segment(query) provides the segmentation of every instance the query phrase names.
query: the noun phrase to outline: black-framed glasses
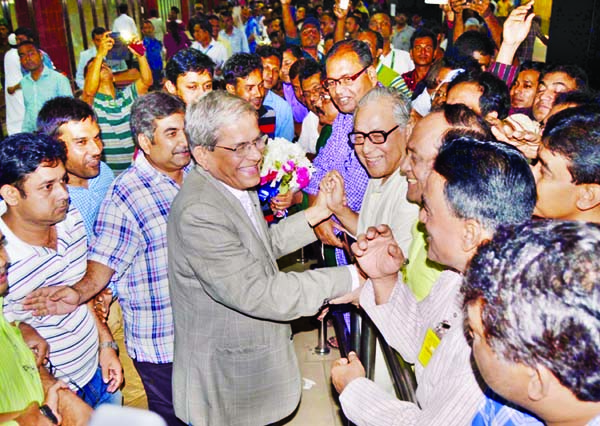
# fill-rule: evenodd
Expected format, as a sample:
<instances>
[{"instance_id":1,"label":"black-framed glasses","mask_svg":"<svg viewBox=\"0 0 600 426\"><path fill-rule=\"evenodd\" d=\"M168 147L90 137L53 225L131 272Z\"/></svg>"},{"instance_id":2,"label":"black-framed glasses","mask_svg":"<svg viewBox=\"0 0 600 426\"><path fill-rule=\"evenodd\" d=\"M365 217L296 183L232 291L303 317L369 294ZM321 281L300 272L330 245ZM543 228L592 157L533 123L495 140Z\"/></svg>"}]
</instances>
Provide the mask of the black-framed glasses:
<instances>
[{"instance_id":1,"label":"black-framed glasses","mask_svg":"<svg viewBox=\"0 0 600 426\"><path fill-rule=\"evenodd\" d=\"M328 78L322 81L322 86L327 90L333 88L339 84L343 86L348 86L352 84L359 77L372 65L370 64L367 65L357 73L353 75L349 76L345 76L338 79Z\"/></svg>"},{"instance_id":2,"label":"black-framed glasses","mask_svg":"<svg viewBox=\"0 0 600 426\"><path fill-rule=\"evenodd\" d=\"M400 127L397 125L391 129L387 132L378 130L367 133L355 131L349 133L348 136L349 142L353 145L363 145L367 138L374 144L381 144L385 143L389 135Z\"/></svg>"},{"instance_id":3,"label":"black-framed glasses","mask_svg":"<svg viewBox=\"0 0 600 426\"><path fill-rule=\"evenodd\" d=\"M245 156L249 154L252 147L256 147L259 151L264 149L267 143L268 138L268 134L262 134L252 141L246 142L242 142L238 144L234 147L230 147L215 145L215 148L221 148L233 152L239 156Z\"/></svg>"}]
</instances>

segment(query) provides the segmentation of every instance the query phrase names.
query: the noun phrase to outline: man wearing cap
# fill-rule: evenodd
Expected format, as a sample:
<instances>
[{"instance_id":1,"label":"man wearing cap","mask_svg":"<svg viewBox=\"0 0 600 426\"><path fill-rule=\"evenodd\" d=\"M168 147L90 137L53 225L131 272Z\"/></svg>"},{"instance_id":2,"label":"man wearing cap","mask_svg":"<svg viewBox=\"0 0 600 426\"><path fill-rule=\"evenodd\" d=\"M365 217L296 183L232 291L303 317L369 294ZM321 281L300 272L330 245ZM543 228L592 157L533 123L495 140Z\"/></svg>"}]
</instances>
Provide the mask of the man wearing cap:
<instances>
[{"instance_id":1,"label":"man wearing cap","mask_svg":"<svg viewBox=\"0 0 600 426\"><path fill-rule=\"evenodd\" d=\"M282 12L284 27L286 35L286 44L299 44L302 49L303 55L307 58L311 58L319 62L323 60L323 54L317 50L321 39L320 28L320 24L319 20L311 16L304 19L299 34L291 12L291 0L282 0Z\"/></svg>"}]
</instances>

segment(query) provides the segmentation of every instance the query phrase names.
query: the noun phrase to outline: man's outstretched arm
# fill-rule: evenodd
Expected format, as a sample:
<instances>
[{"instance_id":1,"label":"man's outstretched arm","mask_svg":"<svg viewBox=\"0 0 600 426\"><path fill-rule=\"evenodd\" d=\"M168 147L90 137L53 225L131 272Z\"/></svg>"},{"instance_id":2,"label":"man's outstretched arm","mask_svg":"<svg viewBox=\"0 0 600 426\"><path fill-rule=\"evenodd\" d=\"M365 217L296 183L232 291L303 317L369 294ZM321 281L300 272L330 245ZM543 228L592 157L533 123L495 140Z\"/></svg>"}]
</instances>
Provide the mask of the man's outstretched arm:
<instances>
[{"instance_id":1,"label":"man's outstretched arm","mask_svg":"<svg viewBox=\"0 0 600 426\"><path fill-rule=\"evenodd\" d=\"M86 302L106 287L114 272L114 270L107 266L95 261L88 261L86 273L80 281L72 286L63 286L43 287L34 291L25 298L23 304L24 309L32 311L35 316L66 314L72 312L79 306Z\"/></svg>"}]
</instances>

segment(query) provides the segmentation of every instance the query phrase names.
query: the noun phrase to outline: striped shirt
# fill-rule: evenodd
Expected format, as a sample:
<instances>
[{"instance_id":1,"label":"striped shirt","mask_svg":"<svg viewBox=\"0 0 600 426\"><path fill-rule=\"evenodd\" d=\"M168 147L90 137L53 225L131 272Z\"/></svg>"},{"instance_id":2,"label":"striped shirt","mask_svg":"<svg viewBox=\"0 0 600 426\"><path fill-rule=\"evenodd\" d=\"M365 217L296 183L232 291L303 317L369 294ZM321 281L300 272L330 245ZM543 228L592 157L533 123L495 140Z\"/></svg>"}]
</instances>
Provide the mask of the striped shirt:
<instances>
[{"instance_id":1,"label":"striped shirt","mask_svg":"<svg viewBox=\"0 0 600 426\"><path fill-rule=\"evenodd\" d=\"M131 164L134 151L134 144L131 133L129 120L132 106L135 100L138 96L135 84L131 84L122 90L117 90L116 98L113 98L109 95L97 93L94 99L93 107L98 116L98 124L102 133L102 139L104 143L103 159L115 173L116 176L126 169Z\"/></svg>"},{"instance_id":2,"label":"striped shirt","mask_svg":"<svg viewBox=\"0 0 600 426\"><path fill-rule=\"evenodd\" d=\"M57 249L30 245L19 239L0 218L0 228L6 238L6 248L10 258L10 264L8 270L9 292L4 299L4 313L7 321L24 321L34 327L42 337L46 339L50 347L50 361L56 368L55 376L67 382L73 382L82 388L90 381L96 372L98 364L98 334L94 318L86 305L79 306L74 312L64 315L51 315L40 317L34 317L31 312L23 310L21 303L26 296L38 288L62 285L72 285L78 282L85 274L87 262L87 241L85 227L79 212L72 205L66 218L55 226L57 234Z\"/></svg>"},{"instance_id":3,"label":"striped shirt","mask_svg":"<svg viewBox=\"0 0 600 426\"><path fill-rule=\"evenodd\" d=\"M354 379L344 390L340 396L342 408L349 420L358 425L399 425L462 426L470 423L485 396L479 386L471 364L471 349L466 340L463 330L464 317L460 291L461 275L450 271L443 271L428 297L418 304L409 288L399 281L387 303L376 306L372 281L367 281L361 293L360 304L379 329L388 343L397 350L407 362L414 363L417 386L416 395L419 405L399 400L383 391L373 382L364 378ZM428 329L436 330L442 324L446 324L447 330L425 367L418 359Z\"/></svg>"},{"instance_id":4,"label":"striped shirt","mask_svg":"<svg viewBox=\"0 0 600 426\"><path fill-rule=\"evenodd\" d=\"M115 271L110 284L122 307L128 355L139 362L164 363L172 362L174 330L167 272L167 238L166 233L167 219L172 202L179 190L179 185L169 177L159 172L149 164L140 151L133 165L114 181L101 205L94 229L96 237L89 250L89 259L107 266Z\"/></svg>"}]
</instances>

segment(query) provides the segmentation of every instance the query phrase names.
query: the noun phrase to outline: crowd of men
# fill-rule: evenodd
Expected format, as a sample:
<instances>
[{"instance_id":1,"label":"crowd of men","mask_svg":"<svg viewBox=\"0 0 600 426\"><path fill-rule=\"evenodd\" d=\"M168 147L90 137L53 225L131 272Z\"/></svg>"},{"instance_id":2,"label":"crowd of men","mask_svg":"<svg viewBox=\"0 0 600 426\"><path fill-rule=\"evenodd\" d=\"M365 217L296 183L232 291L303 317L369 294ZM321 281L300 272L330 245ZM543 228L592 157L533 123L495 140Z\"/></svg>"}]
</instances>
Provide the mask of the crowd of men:
<instances>
[{"instance_id":1,"label":"crowd of men","mask_svg":"<svg viewBox=\"0 0 600 426\"><path fill-rule=\"evenodd\" d=\"M379 7L367 11L362 2L309 9L282 0L279 9L258 4L206 14L200 2L186 29L174 7L165 28L155 12L141 24L145 51L131 48L125 57L113 55L120 40L102 27L92 30L93 47L81 53L75 91L36 43L34 32L20 28L15 34L23 77L6 92L23 96L22 124L0 143L0 421L21 424L86 424L101 404L139 406L152 412L129 413L135 422L178 425L283 425L300 403L302 384L289 321L320 312L327 305L353 302L369 316L387 343L415 368L416 402L397 400L384 365L370 380L356 352L334 362L330 376L345 416L356 425L600 425L600 390L595 377L600 369L600 260L600 97L588 86L586 73L574 64L533 64L522 50L534 30L531 3L513 8L499 1L497 19L489 1L449 0L443 25L408 19L403 12L393 18ZM297 210L274 225L267 222L256 192L269 138L281 137L301 145L313 161L314 172L305 190L278 195L269 202L270 210ZM299 273L280 272L276 259L318 241L325 247L321 267ZM195 42L175 48L159 68L152 53L176 33ZM123 4L113 32L137 34L138 28Z\"/></svg>"}]
</instances>

